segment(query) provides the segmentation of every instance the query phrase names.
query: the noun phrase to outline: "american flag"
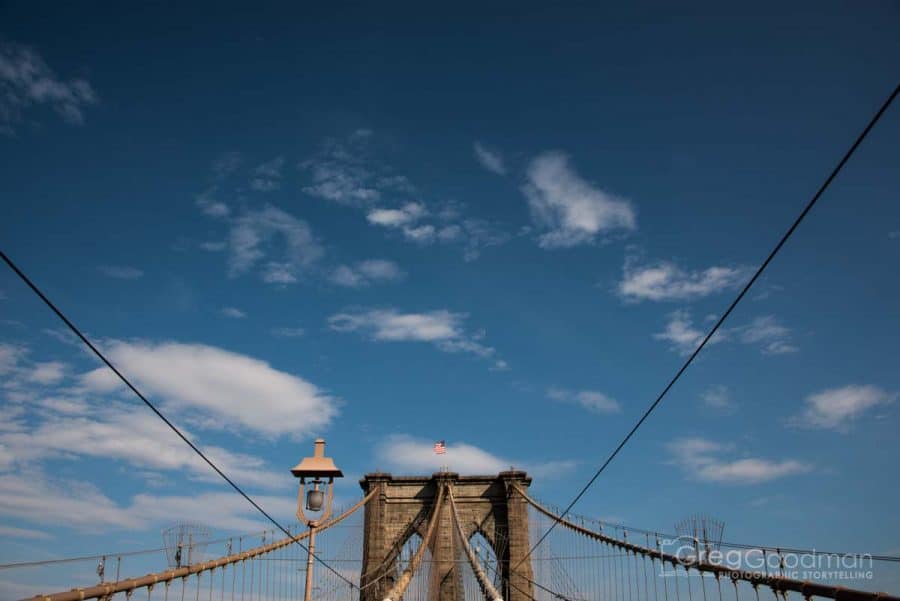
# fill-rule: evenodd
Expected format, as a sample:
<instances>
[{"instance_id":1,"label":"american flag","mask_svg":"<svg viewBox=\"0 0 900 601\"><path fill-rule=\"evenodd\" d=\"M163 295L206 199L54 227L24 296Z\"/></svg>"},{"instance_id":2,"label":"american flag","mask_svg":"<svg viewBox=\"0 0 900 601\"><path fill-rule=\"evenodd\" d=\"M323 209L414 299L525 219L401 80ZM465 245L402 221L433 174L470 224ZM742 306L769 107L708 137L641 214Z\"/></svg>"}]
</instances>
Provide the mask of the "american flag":
<instances>
[{"instance_id":1,"label":"american flag","mask_svg":"<svg viewBox=\"0 0 900 601\"><path fill-rule=\"evenodd\" d=\"M446 445L444 439L439 441L435 442L433 449L435 454L442 455L446 453Z\"/></svg>"}]
</instances>

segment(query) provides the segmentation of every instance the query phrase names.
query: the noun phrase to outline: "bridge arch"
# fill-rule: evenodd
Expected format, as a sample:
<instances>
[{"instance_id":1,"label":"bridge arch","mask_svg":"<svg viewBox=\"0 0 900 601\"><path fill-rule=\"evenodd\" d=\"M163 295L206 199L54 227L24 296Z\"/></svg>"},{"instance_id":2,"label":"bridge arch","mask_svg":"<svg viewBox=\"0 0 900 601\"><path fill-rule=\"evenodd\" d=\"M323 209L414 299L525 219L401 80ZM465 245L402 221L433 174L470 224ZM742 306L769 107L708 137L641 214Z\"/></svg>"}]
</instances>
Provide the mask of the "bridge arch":
<instances>
[{"instance_id":1,"label":"bridge arch","mask_svg":"<svg viewBox=\"0 0 900 601\"><path fill-rule=\"evenodd\" d=\"M415 532L421 537L432 513L437 512L437 532L428 549L431 555L429 601L463 601L464 593L458 562L466 560L454 542L454 525L449 506L435 507L439 486L451 488L466 541L477 535L483 538L501 567L501 588L507 601L525 601L531 599L531 562L523 562L512 575L509 571L509 565L516 565L525 558L529 547L528 511L524 500L513 492L514 486L526 490L532 481L524 471L510 471L490 476L461 476L452 472L440 472L427 476L395 476L385 473L367 474L359 483L366 494L377 491L366 507L361 585L373 580L377 566L385 564L395 568L398 552ZM377 596L382 587L371 585L363 594L362 601L380 601L384 598Z\"/></svg>"}]
</instances>

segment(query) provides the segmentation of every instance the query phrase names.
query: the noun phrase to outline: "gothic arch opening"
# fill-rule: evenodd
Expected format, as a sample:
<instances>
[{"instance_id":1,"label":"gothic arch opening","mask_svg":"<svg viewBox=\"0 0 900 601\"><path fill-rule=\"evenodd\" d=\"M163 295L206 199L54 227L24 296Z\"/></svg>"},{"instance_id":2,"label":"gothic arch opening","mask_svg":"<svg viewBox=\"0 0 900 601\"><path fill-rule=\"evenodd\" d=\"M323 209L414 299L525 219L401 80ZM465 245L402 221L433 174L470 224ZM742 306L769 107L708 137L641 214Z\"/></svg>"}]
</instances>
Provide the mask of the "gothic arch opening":
<instances>
[{"instance_id":1,"label":"gothic arch opening","mask_svg":"<svg viewBox=\"0 0 900 601\"><path fill-rule=\"evenodd\" d=\"M469 543L485 573L489 579L493 582L494 586L500 588L502 579L499 559L503 554L504 549L496 548L481 532L477 531L469 538ZM498 541L498 547L506 541Z\"/></svg>"},{"instance_id":2,"label":"gothic arch opening","mask_svg":"<svg viewBox=\"0 0 900 601\"><path fill-rule=\"evenodd\" d=\"M426 601L428 598L432 560L431 551L426 547L422 561L418 569L415 573L404 596L404 601ZM396 561L395 579L399 577L408 566L424 542L419 532L413 532L400 549Z\"/></svg>"}]
</instances>

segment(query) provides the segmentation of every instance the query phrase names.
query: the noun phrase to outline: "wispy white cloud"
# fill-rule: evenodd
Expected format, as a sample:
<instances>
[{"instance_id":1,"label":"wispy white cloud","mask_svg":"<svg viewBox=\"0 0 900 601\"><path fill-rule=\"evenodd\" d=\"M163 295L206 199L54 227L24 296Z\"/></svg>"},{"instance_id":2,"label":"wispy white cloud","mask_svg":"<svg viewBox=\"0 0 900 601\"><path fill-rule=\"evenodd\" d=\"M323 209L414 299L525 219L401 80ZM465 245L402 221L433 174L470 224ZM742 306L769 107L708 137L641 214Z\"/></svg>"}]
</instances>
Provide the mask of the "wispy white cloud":
<instances>
[{"instance_id":1,"label":"wispy white cloud","mask_svg":"<svg viewBox=\"0 0 900 601\"><path fill-rule=\"evenodd\" d=\"M337 412L337 402L304 380L276 370L261 361L201 345L161 344L113 342L103 344L105 352L143 389L154 396L165 412L176 419L185 435L230 476L247 487L276 489L285 485L285 473L272 470L263 458L201 442L194 432L226 429L240 433L249 432L271 438L287 434L295 438L312 434L327 426ZM117 380L105 367L89 372L76 381L56 375L72 373L72 368L62 364L29 361L26 350L19 350L4 376L3 395L8 403L0 407L0 472L37 474L48 460L73 461L83 458L126 463L136 478L145 472L168 471L182 478L220 484L218 476L154 414L115 399L122 393Z\"/></svg>"},{"instance_id":2,"label":"wispy white cloud","mask_svg":"<svg viewBox=\"0 0 900 601\"><path fill-rule=\"evenodd\" d=\"M33 539L39 539L48 540L54 538L53 535L48 532L27 528L22 528L0 525L0 536L10 538Z\"/></svg>"},{"instance_id":3,"label":"wispy white cloud","mask_svg":"<svg viewBox=\"0 0 900 601\"><path fill-rule=\"evenodd\" d=\"M330 278L333 283L340 286L355 288L363 287L376 283L396 281L403 279L406 275L397 264L391 261L382 259L369 259L350 265L339 265L332 273Z\"/></svg>"},{"instance_id":4,"label":"wispy white cloud","mask_svg":"<svg viewBox=\"0 0 900 601\"><path fill-rule=\"evenodd\" d=\"M501 245L509 241L509 235L497 229L482 219L460 218L460 210L457 206L451 205L433 213L422 202L410 202L395 208L378 208L370 210L366 216L370 224L400 231L407 240L424 245L436 242L444 244L462 244L464 260L469 261L477 259L484 248Z\"/></svg>"},{"instance_id":5,"label":"wispy white cloud","mask_svg":"<svg viewBox=\"0 0 900 601\"><path fill-rule=\"evenodd\" d=\"M354 288L363 287L371 283L358 271L347 265L339 265L332 273L330 278L333 283L340 286Z\"/></svg>"},{"instance_id":6,"label":"wispy white cloud","mask_svg":"<svg viewBox=\"0 0 900 601\"><path fill-rule=\"evenodd\" d=\"M303 188L304 192L343 204L356 204L374 201L380 198L380 193L376 188L367 186L365 182L369 179L370 173L360 167L345 166L341 167L325 163L311 166L312 175L314 184Z\"/></svg>"},{"instance_id":7,"label":"wispy white cloud","mask_svg":"<svg viewBox=\"0 0 900 601\"><path fill-rule=\"evenodd\" d=\"M231 491L198 491L194 485L189 496L136 495L126 502L111 499L87 480L49 479L44 473L49 461L55 462L52 474L68 471L57 467L59 462L76 462L87 458L126 466L123 472L152 484L155 479L185 479L221 486L221 479L156 416L129 403L115 400L121 393L111 377L96 369L85 376L82 383L34 374L71 373L72 367L32 361L26 347L10 347L4 382L6 402L0 409L0 516L16 525L0 528L2 537L47 538L44 530L24 526L31 523L57 531L60 526L94 533L121 530L146 530L170 523L173 515L227 530L256 530L263 524L251 506ZM318 422L313 428L324 427L336 411L335 402L307 383L249 358L199 345L125 343L113 342L102 345L115 362L161 403L165 411L176 418L186 436L239 484L250 489L280 490L294 481L283 469L273 470L263 458L200 442L195 430L230 428L268 435L312 433L308 424ZM279 493L276 497L254 494L255 499L280 519L291 517L296 501ZM26 403L13 399L6 385L31 387ZM283 424L273 428L251 418L254 410L265 414L267 420ZM65 491L66 512L58 511L59 491ZM240 409L249 397L254 405ZM167 385L156 384L171 377Z\"/></svg>"},{"instance_id":8,"label":"wispy white cloud","mask_svg":"<svg viewBox=\"0 0 900 601\"><path fill-rule=\"evenodd\" d=\"M271 329L271 333L276 337L291 338L302 337L305 333L305 329L301 327L279 327Z\"/></svg>"},{"instance_id":9,"label":"wispy white cloud","mask_svg":"<svg viewBox=\"0 0 900 601\"><path fill-rule=\"evenodd\" d=\"M875 407L892 403L896 398L897 394L892 394L878 387L870 385L850 385L842 387L827 389L809 396L805 399L803 412L789 420L791 424L805 428L826 429L842 432L848 431L853 423L866 412Z\"/></svg>"},{"instance_id":10,"label":"wispy white cloud","mask_svg":"<svg viewBox=\"0 0 900 601\"><path fill-rule=\"evenodd\" d=\"M104 403L101 411L101 403L75 402L70 400L66 406L60 405L55 398L53 403L38 403L50 412L43 412L43 419L33 426L20 431L0 433L0 446L10 452L14 459L6 464L29 468L50 458L73 460L78 457L90 457L123 462L142 470L157 469L186 474L193 479L218 483L218 476L155 415L120 403ZM237 481L249 486L275 488L284 484L284 475L270 470L261 458L241 453L235 453L216 446L198 445L216 464ZM188 430L188 438L194 438Z\"/></svg>"},{"instance_id":11,"label":"wispy white cloud","mask_svg":"<svg viewBox=\"0 0 900 601\"><path fill-rule=\"evenodd\" d=\"M279 189L281 185L282 172L285 162L284 156L279 156L274 159L258 166L253 171L253 175L250 182L250 188L256 191L263 192L269 192Z\"/></svg>"},{"instance_id":12,"label":"wispy white cloud","mask_svg":"<svg viewBox=\"0 0 900 601\"><path fill-rule=\"evenodd\" d=\"M367 278L373 281L389 281L401 279L405 277L405 273L392 261L381 259L372 259L362 261L354 267Z\"/></svg>"},{"instance_id":13,"label":"wispy white cloud","mask_svg":"<svg viewBox=\"0 0 900 601\"><path fill-rule=\"evenodd\" d=\"M773 316L767 315L754 318L749 324L734 328L741 342L759 346L764 354L782 354L793 353L799 350L791 341L791 331Z\"/></svg>"},{"instance_id":14,"label":"wispy white cloud","mask_svg":"<svg viewBox=\"0 0 900 601\"><path fill-rule=\"evenodd\" d=\"M799 350L791 341L791 331L771 315L755 317L751 322L731 328L720 328L710 340L709 345L725 341L735 341L758 348L762 354L771 355L793 353ZM683 354L688 354L694 351L706 335L708 331L696 328L688 310L679 310L670 313L664 330L653 335L655 339L669 342L672 349Z\"/></svg>"},{"instance_id":15,"label":"wispy white cloud","mask_svg":"<svg viewBox=\"0 0 900 601\"><path fill-rule=\"evenodd\" d=\"M234 319L241 319L246 318L246 313L238 308L232 307L224 307L220 310L220 314L226 317Z\"/></svg>"},{"instance_id":16,"label":"wispy white cloud","mask_svg":"<svg viewBox=\"0 0 900 601\"><path fill-rule=\"evenodd\" d=\"M695 327L689 313L683 309L669 314L669 319L663 331L652 335L656 339L670 343L672 349L684 354L692 353L705 337L706 332L700 330ZM723 341L727 336L721 330L717 335L710 339L710 344Z\"/></svg>"},{"instance_id":17,"label":"wispy white cloud","mask_svg":"<svg viewBox=\"0 0 900 601\"><path fill-rule=\"evenodd\" d=\"M703 481L744 485L760 483L792 475L804 473L811 470L812 466L799 460L782 458L776 460L754 457L747 457L732 459L725 458L734 454L734 446L722 444L702 438L680 438L667 445L671 455L670 462L681 468L690 478Z\"/></svg>"},{"instance_id":18,"label":"wispy white cloud","mask_svg":"<svg viewBox=\"0 0 900 601\"><path fill-rule=\"evenodd\" d=\"M274 437L286 434L299 437L320 432L338 412L337 401L306 380L274 368L263 361L207 345L172 342L163 343L112 341L103 346L112 361L148 392L162 399L164 406L186 415L207 428L239 428ZM116 389L119 385L109 370L103 366L84 375L81 382L90 389L103 392Z\"/></svg>"},{"instance_id":19,"label":"wispy white cloud","mask_svg":"<svg viewBox=\"0 0 900 601\"><path fill-rule=\"evenodd\" d=\"M307 274L324 254L324 250L307 222L269 203L259 208L247 208L235 215L229 206L217 199L225 182L243 161L239 153L227 153L213 164L213 184L197 197L197 204L203 212L227 224L230 228L226 240L202 242L199 247L209 252L228 251L228 272L230 277L237 277L255 269L262 282L281 286L298 282ZM254 168L250 187L258 191L270 191L275 189L280 181L284 160L282 156Z\"/></svg>"},{"instance_id":20,"label":"wispy white cloud","mask_svg":"<svg viewBox=\"0 0 900 601\"><path fill-rule=\"evenodd\" d=\"M411 241L426 244L430 243L435 239L436 230L434 226L429 224L425 224L423 225L411 226L403 228L404 236Z\"/></svg>"},{"instance_id":21,"label":"wispy white cloud","mask_svg":"<svg viewBox=\"0 0 900 601\"><path fill-rule=\"evenodd\" d=\"M707 407L715 410L724 411L732 411L736 406L731 393L728 387L721 385L716 385L709 387L701 393L701 399Z\"/></svg>"},{"instance_id":22,"label":"wispy white cloud","mask_svg":"<svg viewBox=\"0 0 900 601\"><path fill-rule=\"evenodd\" d=\"M120 504L106 496L95 487L83 481L59 480L51 479L38 472L27 476L16 474L0 474L0 515L19 521L49 526L59 526L84 531L142 531L170 523L173 515L219 529L236 532L249 532L261 529L263 523L258 514L244 499L230 491L201 493L183 496L162 496L143 494L133 496L127 504ZM296 508L296 500L283 496L255 495L255 500L278 519L289 520ZM66 512L59 512L59 490L66 490Z\"/></svg>"},{"instance_id":23,"label":"wispy white cloud","mask_svg":"<svg viewBox=\"0 0 900 601\"><path fill-rule=\"evenodd\" d=\"M232 150L224 153L215 159L212 163L211 168L214 181L221 181L227 178L235 172L240 167L244 160L240 152Z\"/></svg>"},{"instance_id":24,"label":"wispy white cloud","mask_svg":"<svg viewBox=\"0 0 900 601\"><path fill-rule=\"evenodd\" d=\"M392 309L385 310L372 310L359 313L342 313L331 316L328 321L333 329L342 332L364 330L370 332L374 340L393 341L423 341L430 342L447 340L460 337L461 333L461 322L466 318L465 314L453 313L445 310L441 310L424 313L400 313Z\"/></svg>"},{"instance_id":25,"label":"wispy white cloud","mask_svg":"<svg viewBox=\"0 0 900 601\"><path fill-rule=\"evenodd\" d=\"M687 271L670 262L661 262L649 265L638 266L632 258L625 262L623 277L618 286L618 293L624 299L638 301L644 300L657 301L690 300L707 296L737 287L746 279L747 271L744 267L715 266L695 271Z\"/></svg>"},{"instance_id":26,"label":"wispy white cloud","mask_svg":"<svg viewBox=\"0 0 900 601\"><path fill-rule=\"evenodd\" d=\"M64 363L56 361L37 362L32 368L27 375L27 380L33 383L45 385L57 383L66 376L67 367Z\"/></svg>"},{"instance_id":27,"label":"wispy white cloud","mask_svg":"<svg viewBox=\"0 0 900 601\"><path fill-rule=\"evenodd\" d=\"M0 375L6 374L13 370L18 364L21 359L27 354L28 350L26 346L10 343L0 342Z\"/></svg>"},{"instance_id":28,"label":"wispy white cloud","mask_svg":"<svg viewBox=\"0 0 900 601\"><path fill-rule=\"evenodd\" d=\"M298 282L297 270L291 263L271 261L266 263L261 274L261 279L266 283L280 285L292 284Z\"/></svg>"},{"instance_id":29,"label":"wispy white cloud","mask_svg":"<svg viewBox=\"0 0 900 601\"><path fill-rule=\"evenodd\" d=\"M506 233L497 229L487 222L479 219L464 219L458 225L462 231L461 243L463 244L464 252L463 257L465 261L473 261L479 257L483 249L504 244L509 241L510 236ZM443 227L437 234L439 239L443 241L448 229L455 226L454 225Z\"/></svg>"},{"instance_id":30,"label":"wispy white cloud","mask_svg":"<svg viewBox=\"0 0 900 601\"><path fill-rule=\"evenodd\" d=\"M105 265L98 268L101 272L109 277L126 280L133 280L141 278L144 274L143 270L130 266L117 266Z\"/></svg>"},{"instance_id":31,"label":"wispy white cloud","mask_svg":"<svg viewBox=\"0 0 900 601\"><path fill-rule=\"evenodd\" d=\"M510 240L509 236L487 221L465 217L461 205L452 202L426 203L407 177L394 171L382 161L374 160L370 147L375 139L371 130L358 130L342 140L330 139L325 142L324 150L317 156L301 163L300 167L309 173L312 183L304 188L305 193L365 211L367 223L400 235L407 241L423 246L434 244L456 245L462 248L464 261L475 260L485 248L502 244Z\"/></svg>"},{"instance_id":32,"label":"wispy white cloud","mask_svg":"<svg viewBox=\"0 0 900 601\"><path fill-rule=\"evenodd\" d=\"M268 205L260 210L249 210L231 221L231 229L228 242L229 250L229 271L232 277L246 272L256 265L262 263L261 277L266 283L289 284L298 281L300 274L307 270L323 256L324 251L307 223L272 205ZM266 262L262 260L273 255L277 257Z\"/></svg>"},{"instance_id":33,"label":"wispy white cloud","mask_svg":"<svg viewBox=\"0 0 900 601\"><path fill-rule=\"evenodd\" d=\"M489 148L480 142L476 140L473 144L474 155L479 164L487 170L498 175L506 175L506 169L502 155L500 152Z\"/></svg>"},{"instance_id":34,"label":"wispy white cloud","mask_svg":"<svg viewBox=\"0 0 900 601\"><path fill-rule=\"evenodd\" d=\"M380 169L369 160L368 151L372 136L371 130L361 129L342 140L332 139L326 140L322 151L315 157L301 163L299 167L309 173L312 183L302 188L305 193L337 203L350 206L366 206L381 198L383 190L407 189L409 184L405 177L387 173Z\"/></svg>"},{"instance_id":35,"label":"wispy white cloud","mask_svg":"<svg viewBox=\"0 0 900 601\"><path fill-rule=\"evenodd\" d=\"M133 497L127 509L127 515L136 517L135 522L145 528L171 523L171 516L176 515L186 521L204 524L214 528L234 532L253 532L269 526L269 522L258 513L246 500L230 491L209 492L192 495L160 495L140 494ZM296 500L286 495L254 495L254 500L278 520L284 523L289 523L293 520L296 509Z\"/></svg>"},{"instance_id":36,"label":"wispy white cloud","mask_svg":"<svg viewBox=\"0 0 900 601\"><path fill-rule=\"evenodd\" d=\"M219 252L224 251L227 247L227 243L223 241L204 241L199 244L199 247L203 250L210 252Z\"/></svg>"},{"instance_id":37,"label":"wispy white cloud","mask_svg":"<svg viewBox=\"0 0 900 601\"><path fill-rule=\"evenodd\" d=\"M570 390L555 388L547 389L547 396L554 401L576 404L589 411L605 414L621 412L621 406L619 402L599 391L589 390L574 391Z\"/></svg>"},{"instance_id":38,"label":"wispy white cloud","mask_svg":"<svg viewBox=\"0 0 900 601\"><path fill-rule=\"evenodd\" d=\"M64 483L65 488L56 488L61 482L52 482L33 474L26 476L12 473L0 474L0 515L35 524L65 525L66 527L85 530L98 525L128 528L133 523L125 512L93 486L81 481L68 481ZM66 490L66 512L58 512L59 490Z\"/></svg>"},{"instance_id":39,"label":"wispy white cloud","mask_svg":"<svg viewBox=\"0 0 900 601\"><path fill-rule=\"evenodd\" d=\"M331 329L341 332L356 332L368 334L373 340L391 342L421 342L430 343L444 352L457 353L455 352L469 353L488 359L494 359L496 367L500 367L495 358L497 350L482 343L484 332L468 333L462 325L468 315L461 313L455 313L445 310L438 310L421 313L401 313L393 309L374 309L363 311L339 313L331 316L328 321Z\"/></svg>"},{"instance_id":40,"label":"wispy white cloud","mask_svg":"<svg viewBox=\"0 0 900 601\"><path fill-rule=\"evenodd\" d=\"M22 123L26 111L32 107L41 105L49 107L70 124L80 124L84 122L84 110L98 101L97 95L90 83L83 78L76 78L65 81L59 78L36 51L26 46L0 41L0 133L10 135L14 134L16 126Z\"/></svg>"},{"instance_id":41,"label":"wispy white cloud","mask_svg":"<svg viewBox=\"0 0 900 601\"><path fill-rule=\"evenodd\" d=\"M80 397L80 391L57 390L53 392L48 396L41 395L34 399L34 406L44 409L44 414L71 415L87 415L92 409L91 405L83 398Z\"/></svg>"},{"instance_id":42,"label":"wispy white cloud","mask_svg":"<svg viewBox=\"0 0 900 601\"><path fill-rule=\"evenodd\" d=\"M208 189L198 195L196 201L197 206L207 215L218 218L228 217L231 213L231 209L225 203L218 200L214 197L215 189Z\"/></svg>"},{"instance_id":43,"label":"wispy white cloud","mask_svg":"<svg viewBox=\"0 0 900 601\"><path fill-rule=\"evenodd\" d=\"M242 155L236 151L230 151L223 154L214 160L211 166L211 181L207 188L196 196L195 203L206 215L217 218L227 218L231 213L231 208L218 198L223 192L222 187L226 180L239 168L243 161Z\"/></svg>"},{"instance_id":44,"label":"wispy white cloud","mask_svg":"<svg viewBox=\"0 0 900 601\"><path fill-rule=\"evenodd\" d=\"M408 202L402 206L394 209L373 209L366 214L366 219L373 225L379 225L383 227L400 228L412 227L417 221L429 213L423 204L418 202Z\"/></svg>"},{"instance_id":45,"label":"wispy white cloud","mask_svg":"<svg viewBox=\"0 0 900 601\"><path fill-rule=\"evenodd\" d=\"M573 246L593 242L597 235L614 230L634 231L637 222L634 208L630 202L612 195L580 177L570 165L568 157L564 153L554 151L541 154L531 161L526 173L527 181L523 188L536 226L545 232L539 236L539 244L545 248Z\"/></svg>"},{"instance_id":46,"label":"wispy white cloud","mask_svg":"<svg viewBox=\"0 0 900 601\"><path fill-rule=\"evenodd\" d=\"M495 455L476 446L462 442L447 442L445 455L436 455L433 451L433 442L406 435L392 435L378 445L375 452L376 460L382 465L396 472L416 475L439 471L444 466L465 475L491 475L513 468L526 470L532 475L538 477L564 477L577 466L577 462L572 460L561 460L542 462L517 461Z\"/></svg>"}]
</instances>

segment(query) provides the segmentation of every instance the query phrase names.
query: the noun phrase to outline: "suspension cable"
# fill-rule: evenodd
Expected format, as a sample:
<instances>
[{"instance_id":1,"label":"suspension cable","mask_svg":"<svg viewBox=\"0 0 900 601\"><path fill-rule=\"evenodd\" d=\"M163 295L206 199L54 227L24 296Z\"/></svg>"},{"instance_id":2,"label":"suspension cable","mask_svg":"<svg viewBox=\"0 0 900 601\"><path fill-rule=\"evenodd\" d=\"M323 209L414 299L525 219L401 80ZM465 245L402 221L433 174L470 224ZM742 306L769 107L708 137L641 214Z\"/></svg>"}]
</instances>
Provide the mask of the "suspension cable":
<instances>
[{"instance_id":1,"label":"suspension cable","mask_svg":"<svg viewBox=\"0 0 900 601\"><path fill-rule=\"evenodd\" d=\"M432 510L432 514L425 534L419 547L406 568L397 581L384 597L385 601L396 601L402 598L412 578L419 566L424 556L425 552L432 543L447 487L445 484L441 484Z\"/></svg>"},{"instance_id":2,"label":"suspension cable","mask_svg":"<svg viewBox=\"0 0 900 601\"><path fill-rule=\"evenodd\" d=\"M561 517L565 517L584 495L661 402L730 315L792 235L872 129L893 102L900 91L900 84L892 92L827 177L794 221L745 285L706 335L655 399L616 447L563 511ZM523 563L546 538L560 521L556 519L548 529L518 563L516 568Z\"/></svg>"},{"instance_id":3,"label":"suspension cable","mask_svg":"<svg viewBox=\"0 0 900 601\"><path fill-rule=\"evenodd\" d=\"M496 590L493 585L486 577L483 570L466 538L460 522L454 498L452 492L448 486L448 491L450 502L452 517L455 527L457 533L469 562L473 570L484 595L490 601L503 601L502 597Z\"/></svg>"},{"instance_id":4,"label":"suspension cable","mask_svg":"<svg viewBox=\"0 0 900 601\"><path fill-rule=\"evenodd\" d=\"M545 586L526 576L521 574L516 574L528 581L531 585L535 586L548 593L555 599L563 601L572 601L568 597L561 593ZM533 601L537 601L532 594L513 583L512 578L508 578L507 583L518 592L526 596ZM495 576L502 579L502 576L498 570L488 563L488 567L494 572ZM498 565L502 561L498 559Z\"/></svg>"},{"instance_id":5,"label":"suspension cable","mask_svg":"<svg viewBox=\"0 0 900 601\"><path fill-rule=\"evenodd\" d=\"M250 496L228 476L143 394L136 387L62 312L32 281L1 249L0 257L19 277L110 370L160 419L211 468L235 491L240 495L270 522L309 553L309 549L298 540L279 522L266 511ZM353 587L354 583L328 564L311 552L312 557L327 569Z\"/></svg>"},{"instance_id":6,"label":"suspension cable","mask_svg":"<svg viewBox=\"0 0 900 601\"><path fill-rule=\"evenodd\" d=\"M418 515L413 517L402 534L377 566L368 569L361 574L359 590L361 592L377 584L390 575L393 561L399 557L403 549L403 541L407 540L408 536L415 531L416 527L420 522L420 518ZM369 580L369 578L374 574L380 573L381 574ZM376 488L373 492L380 490ZM363 585L363 580L367 581Z\"/></svg>"},{"instance_id":7,"label":"suspension cable","mask_svg":"<svg viewBox=\"0 0 900 601\"><path fill-rule=\"evenodd\" d=\"M811 581L802 581L768 573L768 562L764 562L766 573L752 572L705 561L698 556L692 560L664 552L657 548L646 547L608 536L600 532L596 532L574 523L567 519L556 515L533 501L521 488L516 486L519 493L538 511L575 532L606 542L627 552L658 559L672 564L677 569L680 564L687 574L692 567L700 573L711 573L717 576L726 576L735 581L739 580L750 583L755 589L760 585L767 585L774 591L797 591L808 597L816 596L834 599L861 601L900 601L900 597L890 595L816 583ZM675 591L678 600L677 581Z\"/></svg>"},{"instance_id":8,"label":"suspension cable","mask_svg":"<svg viewBox=\"0 0 900 601\"><path fill-rule=\"evenodd\" d=\"M894 555L874 555L869 553L849 552L821 551L814 549L806 549L781 546L772 546L724 541L716 541L717 546L736 549L777 551L796 554L805 554L838 557L856 557L870 559L874 561L895 562L900 562L900 556ZM653 530L647 530L624 524L601 520L595 520L589 517L574 513L570 513L568 517L592 520L602 527L606 526L638 533L657 536L670 539L678 539L680 535ZM558 509L555 505L548 506L529 496L527 500L532 504L540 505L555 515L560 516L559 511L553 511L549 508Z\"/></svg>"}]
</instances>

